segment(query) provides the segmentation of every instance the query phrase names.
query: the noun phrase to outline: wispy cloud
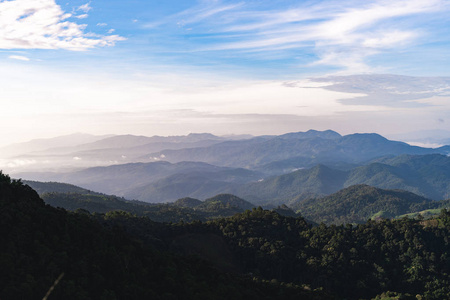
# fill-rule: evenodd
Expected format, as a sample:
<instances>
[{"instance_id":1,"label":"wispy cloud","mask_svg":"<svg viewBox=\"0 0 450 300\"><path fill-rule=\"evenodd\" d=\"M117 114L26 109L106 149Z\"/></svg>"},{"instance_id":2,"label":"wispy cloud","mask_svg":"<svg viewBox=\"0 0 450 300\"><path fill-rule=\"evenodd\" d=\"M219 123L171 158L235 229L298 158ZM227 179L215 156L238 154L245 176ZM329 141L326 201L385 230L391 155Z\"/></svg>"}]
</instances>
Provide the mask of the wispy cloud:
<instances>
[{"instance_id":1,"label":"wispy cloud","mask_svg":"<svg viewBox=\"0 0 450 300\"><path fill-rule=\"evenodd\" d=\"M77 10L80 10L86 13L90 11L93 8L90 6L90 2L87 3L82 5L77 8Z\"/></svg>"},{"instance_id":2,"label":"wispy cloud","mask_svg":"<svg viewBox=\"0 0 450 300\"><path fill-rule=\"evenodd\" d=\"M95 47L108 46L112 46L118 41L124 40L124 38L117 35L99 36L92 37L85 33L86 25L68 21L72 15L63 11L60 6L56 4L54 0L43 0L39 1L29 0L13 0L0 2L0 49L63 49L76 51L80 51ZM78 8L86 13L91 9L88 3Z\"/></svg>"},{"instance_id":3,"label":"wispy cloud","mask_svg":"<svg viewBox=\"0 0 450 300\"><path fill-rule=\"evenodd\" d=\"M181 22L185 24L190 24L198 22L214 16L236 10L238 8L243 6L243 3L239 3L230 5L216 5L213 1L214 5L203 7L202 6L187 10L180 13L175 17L182 17L183 19Z\"/></svg>"},{"instance_id":4,"label":"wispy cloud","mask_svg":"<svg viewBox=\"0 0 450 300\"><path fill-rule=\"evenodd\" d=\"M194 51L223 51L252 52L271 51L283 49L306 51L318 57L311 65L332 65L357 72L375 71L366 61L369 56L394 49L404 48L418 41L420 37L426 34L407 20L410 17L449 10L448 0L409 0L389 1L385 0L365 1L349 1L337 3L332 1L308 2L284 9L260 10L251 6L251 3L226 4L221 1L209 1L206 7L196 6L148 25L149 28L176 23L179 26L189 25L193 36L206 36L198 46L194 45Z\"/></svg>"},{"instance_id":5,"label":"wispy cloud","mask_svg":"<svg viewBox=\"0 0 450 300\"><path fill-rule=\"evenodd\" d=\"M344 98L339 100L341 103L355 105L378 105L388 107L419 108L437 105L444 109L448 110L450 106L448 99L450 95L450 77L419 77L380 74L376 75L331 76L319 78L315 78L309 79L313 82L321 84L327 84L322 87L328 90L349 93L366 94L362 97ZM293 82L293 86L298 85Z\"/></svg>"},{"instance_id":6,"label":"wispy cloud","mask_svg":"<svg viewBox=\"0 0 450 300\"><path fill-rule=\"evenodd\" d=\"M75 18L82 19L88 18L88 14L84 14L76 16L75 17Z\"/></svg>"},{"instance_id":7,"label":"wispy cloud","mask_svg":"<svg viewBox=\"0 0 450 300\"><path fill-rule=\"evenodd\" d=\"M201 5L196 6L178 13L153 22L147 23L142 26L145 28L155 28L167 24L175 24L180 27L191 24L195 24L227 13L232 12L245 4L241 3L228 5L224 5L216 1L206 1L205 3L201 3ZM137 22L137 20L133 20L133 22Z\"/></svg>"},{"instance_id":8,"label":"wispy cloud","mask_svg":"<svg viewBox=\"0 0 450 300\"><path fill-rule=\"evenodd\" d=\"M30 61L30 59L29 58L25 56L15 55L11 55L7 58L18 60L25 61Z\"/></svg>"}]
</instances>

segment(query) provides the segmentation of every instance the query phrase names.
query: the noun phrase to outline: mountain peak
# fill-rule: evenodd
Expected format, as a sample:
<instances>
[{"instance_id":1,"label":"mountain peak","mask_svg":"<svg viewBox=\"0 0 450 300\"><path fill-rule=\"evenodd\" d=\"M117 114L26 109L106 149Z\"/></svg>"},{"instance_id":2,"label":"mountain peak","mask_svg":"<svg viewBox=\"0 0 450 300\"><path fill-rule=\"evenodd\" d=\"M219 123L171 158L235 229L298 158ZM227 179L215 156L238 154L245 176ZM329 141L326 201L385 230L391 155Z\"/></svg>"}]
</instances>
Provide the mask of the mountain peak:
<instances>
[{"instance_id":1,"label":"mountain peak","mask_svg":"<svg viewBox=\"0 0 450 300\"><path fill-rule=\"evenodd\" d=\"M330 130L320 131L311 129L305 132L294 132L281 135L278 137L285 139L310 139L314 138L331 139L338 139L342 137L340 134L334 131Z\"/></svg>"},{"instance_id":2,"label":"mountain peak","mask_svg":"<svg viewBox=\"0 0 450 300\"><path fill-rule=\"evenodd\" d=\"M388 141L388 139L387 139L381 135L376 133L355 133L353 134L345 135L343 138L347 140L356 140L356 139L360 140L365 139L365 140L378 141Z\"/></svg>"}]
</instances>

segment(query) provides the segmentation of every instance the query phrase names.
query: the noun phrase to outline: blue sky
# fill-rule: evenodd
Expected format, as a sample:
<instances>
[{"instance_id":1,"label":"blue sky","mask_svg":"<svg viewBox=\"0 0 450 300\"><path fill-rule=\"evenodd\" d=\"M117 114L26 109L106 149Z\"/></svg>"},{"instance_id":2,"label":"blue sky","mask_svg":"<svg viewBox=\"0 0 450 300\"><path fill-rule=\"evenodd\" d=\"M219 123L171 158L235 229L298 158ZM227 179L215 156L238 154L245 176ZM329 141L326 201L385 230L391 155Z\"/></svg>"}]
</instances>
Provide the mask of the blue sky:
<instances>
[{"instance_id":1,"label":"blue sky","mask_svg":"<svg viewBox=\"0 0 450 300\"><path fill-rule=\"evenodd\" d=\"M49 46L56 50L33 51L32 48L45 48L46 45L31 46L27 49L15 48L24 51L25 57L47 60L49 64L91 64L103 68L114 62L124 67L141 68L186 68L192 71L213 72L236 76L236 70L245 77L249 76L275 79L300 75L321 75L338 71L352 73L380 72L422 76L447 75L449 38L450 34L449 2L440 0L416 1L162 1L114 1L40 1L56 4L64 14L72 14L67 18L60 18L59 23L68 22L80 28L82 42ZM34 2L38 1L15 0L10 2ZM78 53L70 50L84 50L89 52Z\"/></svg>"},{"instance_id":2,"label":"blue sky","mask_svg":"<svg viewBox=\"0 0 450 300\"><path fill-rule=\"evenodd\" d=\"M330 128L345 133L361 131L387 134L422 129L444 129L448 126L450 87L450 0L370 1L226 1L214 0L192 1L86 1L10 0L0 2L0 100L4 109L0 112L3 144L38 137L45 137L82 131L97 134L113 133L154 134L166 135L210 131L218 134L245 133L259 134Z\"/></svg>"}]
</instances>

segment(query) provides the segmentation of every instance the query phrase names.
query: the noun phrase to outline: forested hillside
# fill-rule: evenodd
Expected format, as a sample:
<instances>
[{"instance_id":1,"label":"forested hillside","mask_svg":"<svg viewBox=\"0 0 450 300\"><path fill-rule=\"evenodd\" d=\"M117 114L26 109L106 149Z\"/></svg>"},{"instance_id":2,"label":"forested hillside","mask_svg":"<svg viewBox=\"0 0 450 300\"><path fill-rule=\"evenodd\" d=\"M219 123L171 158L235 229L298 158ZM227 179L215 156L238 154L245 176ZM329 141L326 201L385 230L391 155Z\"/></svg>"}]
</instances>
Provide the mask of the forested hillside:
<instances>
[{"instance_id":1,"label":"forested hillside","mask_svg":"<svg viewBox=\"0 0 450 300\"><path fill-rule=\"evenodd\" d=\"M450 297L450 245L448 239L450 235L450 213L443 209L438 218L429 220L411 219L370 221L361 225L312 226L301 217L285 217L276 212L255 208L234 216L205 222L162 224L121 211L91 215L85 211L71 213L45 205L31 188L2 174L0 178L0 243L5 246L0 249L1 264L0 297L7 299L40 299L59 276L65 274L51 295L56 299L260 299L371 299L385 295L395 295L404 299L446 299ZM229 203L246 203L233 197L221 196L208 203L225 199Z\"/></svg>"},{"instance_id":2,"label":"forested hillside","mask_svg":"<svg viewBox=\"0 0 450 300\"><path fill-rule=\"evenodd\" d=\"M402 155L394 157L379 158L365 165L346 170L340 170L321 165L308 169L302 169L291 173L265 179L261 181L248 183L234 188L230 192L249 200L256 204L279 204L284 203L292 205L296 202L311 198L315 198L330 194L352 185L363 184L385 189L400 189L412 192L421 196L435 200L442 200L450 198L450 157L437 154L429 155Z\"/></svg>"},{"instance_id":3,"label":"forested hillside","mask_svg":"<svg viewBox=\"0 0 450 300\"><path fill-rule=\"evenodd\" d=\"M48 204L54 207L60 207L72 211L80 209L93 213L106 213L119 210L140 216L145 216L155 221L162 222L178 222L205 221L213 218L231 216L236 213L239 213L256 206L233 195L225 194L220 194L202 201L191 198L182 198L173 203L163 204L165 203L154 204L138 201L131 201L114 196L95 193L89 191L84 193L64 192L45 192L41 194L42 199ZM54 183L40 183L32 182L33 186L37 185L43 190L51 190L54 186L59 190L60 186ZM75 189L72 185L69 190ZM61 186L66 187L66 185Z\"/></svg>"},{"instance_id":4,"label":"forested hillside","mask_svg":"<svg viewBox=\"0 0 450 300\"><path fill-rule=\"evenodd\" d=\"M439 213L440 209L450 207L450 200L434 201L406 191L381 189L365 185L356 185L341 190L333 194L323 197L303 199L304 194L301 194L291 202L291 207L284 205L270 207L281 214L295 217L297 212L313 222L330 224L363 223L369 219L386 218L396 218L406 215L420 215L428 217ZM165 203L153 204L135 200L131 201L119 197L92 192L70 185L55 183L28 182L32 187L37 186L41 191L40 195L45 202L55 207L61 207L72 211L83 209L93 213L105 213L120 210L141 216L145 216L155 221L164 222L189 222L197 220L204 221L220 217L231 216L236 213L240 213L247 209L255 208L255 205L245 200L230 194L220 194L202 201L194 198L182 198L172 203ZM62 192L45 192L55 190Z\"/></svg>"},{"instance_id":5,"label":"forested hillside","mask_svg":"<svg viewBox=\"0 0 450 300\"><path fill-rule=\"evenodd\" d=\"M328 299L323 293L310 292L293 285L287 285L223 273L219 271L209 263L197 257L173 255L167 248L163 239L170 237L171 226L164 227L148 220L134 219L138 225L133 230L150 228L155 233L154 238L147 237L129 236L127 222L118 225L114 214L94 217L85 213L71 213L45 205L33 189L0 173L0 266L0 299L42 299L56 280L60 280L48 299ZM119 218L125 215L118 213Z\"/></svg>"},{"instance_id":6,"label":"forested hillside","mask_svg":"<svg viewBox=\"0 0 450 300\"><path fill-rule=\"evenodd\" d=\"M344 189L325 197L319 198L314 198L298 202L292 207L300 212L304 216L318 223L322 222L330 224L363 223L370 219L389 218L395 218L401 215L423 211L429 209L435 209L443 207L448 207L448 203L444 201L435 201L401 190L389 190L381 189L365 185L356 185Z\"/></svg>"}]
</instances>

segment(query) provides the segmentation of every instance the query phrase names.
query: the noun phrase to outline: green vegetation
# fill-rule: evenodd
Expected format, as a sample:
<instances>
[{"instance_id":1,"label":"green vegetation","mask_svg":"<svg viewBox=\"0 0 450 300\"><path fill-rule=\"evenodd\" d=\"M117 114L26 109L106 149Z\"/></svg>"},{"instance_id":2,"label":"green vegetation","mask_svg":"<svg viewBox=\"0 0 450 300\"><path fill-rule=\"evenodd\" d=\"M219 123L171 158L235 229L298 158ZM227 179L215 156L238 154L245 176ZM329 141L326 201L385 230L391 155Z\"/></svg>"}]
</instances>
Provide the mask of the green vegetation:
<instances>
[{"instance_id":1,"label":"green vegetation","mask_svg":"<svg viewBox=\"0 0 450 300\"><path fill-rule=\"evenodd\" d=\"M323 165L319 165L309 169L304 169L291 173L263 180L263 181L246 184L236 189L235 193L256 203L262 203L276 205L284 203L289 204L296 198L304 199L316 196L328 195L340 189L344 184L348 172L331 169Z\"/></svg>"},{"instance_id":2,"label":"green vegetation","mask_svg":"<svg viewBox=\"0 0 450 300\"><path fill-rule=\"evenodd\" d=\"M432 201L409 192L396 190L384 190L364 185L357 185L342 190L334 194L321 198L312 198L294 203L292 208L311 221L317 223L323 222L327 224L362 223L369 219L388 218L400 218L406 216L414 217L420 214L425 218L438 214L442 208L450 207L450 200L442 201ZM173 203L161 204L154 204L137 201L129 201L119 197L100 194L87 191L87 194L71 193L45 193L40 196L46 203L56 207L61 207L71 211L83 209L93 213L105 213L119 210L140 216L145 216L155 221L162 222L179 222L206 221L214 218L231 216L256 206L234 195L226 194L221 194L203 201L192 198L182 198ZM287 216L296 217L295 211L283 204L274 209L279 214ZM39 183L42 190L50 190L57 183Z\"/></svg>"},{"instance_id":3,"label":"green vegetation","mask_svg":"<svg viewBox=\"0 0 450 300\"><path fill-rule=\"evenodd\" d=\"M295 207L302 215L317 222L323 222L327 224L364 223L369 219L390 218L394 218L408 213L417 212L427 209L441 207L441 202L429 200L409 192L397 190L386 190L373 187L366 185L355 185L328 196L322 198L310 199L298 202Z\"/></svg>"},{"instance_id":4,"label":"green vegetation","mask_svg":"<svg viewBox=\"0 0 450 300\"><path fill-rule=\"evenodd\" d=\"M433 200L441 200L450 198L450 157L436 154L428 155L402 155L395 157L380 158L366 165L353 168L349 170L336 170L323 165L318 165L309 169L302 169L291 173L264 179L263 181L244 184L231 192L256 204L263 205L271 204L276 205L284 203L290 205L303 200L325 196L353 185L364 184L385 189L402 189Z\"/></svg>"},{"instance_id":5,"label":"green vegetation","mask_svg":"<svg viewBox=\"0 0 450 300\"><path fill-rule=\"evenodd\" d=\"M93 213L98 213L103 214L114 211L123 211L140 216L145 216L155 221L162 222L191 222L195 220L205 221L212 218L231 216L232 215L255 207L254 205L233 195L225 194L221 194L203 201L191 198L182 198L173 203L161 204L155 204L138 201L130 201L119 197L91 192L74 186L50 182L50 183L31 182L35 186L39 186L40 190L44 192L41 196L45 203L72 211L80 209ZM55 190L55 187L62 191L80 191L85 193L63 192L45 192Z\"/></svg>"},{"instance_id":6,"label":"green vegetation","mask_svg":"<svg viewBox=\"0 0 450 300\"><path fill-rule=\"evenodd\" d=\"M450 231L450 212L443 210L437 219L425 220L404 219L371 221L356 226L346 225L328 227L323 224L313 227L300 217L294 218L281 216L275 212L258 208L228 218L211 220L205 223L178 224L169 228L165 227L138 226L141 221L131 218L115 218L109 221L121 226L132 235L138 237L155 236L174 247L178 253L195 254L212 262L217 268L249 274L253 277L274 282L291 282L309 289L321 288L338 299L390 299L409 299L411 295L429 299L448 299L450 295L450 242L448 238Z\"/></svg>"},{"instance_id":7,"label":"green vegetation","mask_svg":"<svg viewBox=\"0 0 450 300\"><path fill-rule=\"evenodd\" d=\"M206 211L216 211L220 209L230 209L234 208L243 211L255 207L253 204L233 195L229 194L220 194L206 200L196 208L202 209Z\"/></svg>"},{"instance_id":8,"label":"green vegetation","mask_svg":"<svg viewBox=\"0 0 450 300\"><path fill-rule=\"evenodd\" d=\"M46 205L31 188L0 173L0 276L0 299L42 299L58 277L65 274L48 299L258 299L328 299L323 293L309 292L296 285L272 282L262 279L253 279L237 275L222 273L204 260L197 257L176 255L170 252L168 246L171 242L163 239L171 238L176 228L171 225L159 225L144 218L135 218L128 214L115 212L95 217L84 212L72 213ZM126 231L143 232L150 230L159 234L140 238ZM131 223L137 227L128 227Z\"/></svg>"},{"instance_id":9,"label":"green vegetation","mask_svg":"<svg viewBox=\"0 0 450 300\"><path fill-rule=\"evenodd\" d=\"M412 299L450 299L450 212L444 209L437 218L426 220L405 218L397 220L379 219L356 225L311 226L303 217L288 217L258 207L230 217L201 222L157 223L147 218L120 211L92 215L83 210L73 213L46 205L31 188L0 173L0 267L0 299L41 299L58 276L65 274L51 296L55 299ZM221 199L234 203L236 199L228 195L223 195L207 202L215 204Z\"/></svg>"},{"instance_id":10,"label":"green vegetation","mask_svg":"<svg viewBox=\"0 0 450 300\"><path fill-rule=\"evenodd\" d=\"M368 299L389 291L394 291L403 297L410 295L420 295L425 299L448 299L450 295L450 246L448 238L450 231L450 212L442 211L437 223L433 220L423 221L410 219L373 221L357 226L324 226L310 227L300 218L286 218L269 211L255 210L227 219L211 221L222 233L238 254L240 264L246 271L267 278L274 278L280 281L291 281L309 285L313 288L321 286L341 299Z\"/></svg>"},{"instance_id":11,"label":"green vegetation","mask_svg":"<svg viewBox=\"0 0 450 300\"><path fill-rule=\"evenodd\" d=\"M200 200L188 197L184 198L179 199L173 203L174 206L183 207L193 208L198 206L203 203Z\"/></svg>"}]
</instances>

